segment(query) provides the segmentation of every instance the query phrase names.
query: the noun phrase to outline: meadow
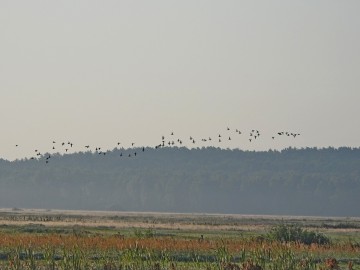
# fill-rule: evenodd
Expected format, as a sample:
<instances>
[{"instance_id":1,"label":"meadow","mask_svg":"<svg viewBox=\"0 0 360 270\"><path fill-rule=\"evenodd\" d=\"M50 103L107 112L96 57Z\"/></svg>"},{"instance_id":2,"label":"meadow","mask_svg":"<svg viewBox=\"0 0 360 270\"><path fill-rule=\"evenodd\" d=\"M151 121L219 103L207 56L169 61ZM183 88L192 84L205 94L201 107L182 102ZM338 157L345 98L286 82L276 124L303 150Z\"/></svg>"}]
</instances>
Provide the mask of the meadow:
<instances>
[{"instance_id":1,"label":"meadow","mask_svg":"<svg viewBox=\"0 0 360 270\"><path fill-rule=\"evenodd\" d=\"M247 270L276 269L360 269L360 218L335 218L307 217L194 214L107 212L6 209L0 209L0 269L102 269L106 270L125 269L221 269L243 269ZM327 243L303 243L299 241L289 241L270 238L272 230L280 226L287 228L301 228L306 232L315 232L324 236L331 241Z\"/></svg>"}]
</instances>

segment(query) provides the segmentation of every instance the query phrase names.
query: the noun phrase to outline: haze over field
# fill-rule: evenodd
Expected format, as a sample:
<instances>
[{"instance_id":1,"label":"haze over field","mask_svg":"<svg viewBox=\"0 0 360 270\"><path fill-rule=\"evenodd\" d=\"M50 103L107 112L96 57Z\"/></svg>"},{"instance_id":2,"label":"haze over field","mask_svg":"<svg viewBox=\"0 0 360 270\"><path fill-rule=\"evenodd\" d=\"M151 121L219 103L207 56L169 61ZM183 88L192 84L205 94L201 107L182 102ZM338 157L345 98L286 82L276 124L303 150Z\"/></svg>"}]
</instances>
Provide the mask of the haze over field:
<instances>
[{"instance_id":1,"label":"haze over field","mask_svg":"<svg viewBox=\"0 0 360 270\"><path fill-rule=\"evenodd\" d=\"M45 151L51 147L51 141L72 141L76 150L84 150L84 145L100 146L111 149L119 140L125 148L135 141L139 145L152 146L157 143L160 137L173 131L180 137L186 138L190 135L197 137L212 136L229 126L247 132L257 128L264 136L254 144L246 139L224 143L221 147L256 150L281 149L290 146L296 147L359 146L360 129L357 118L359 111L360 32L359 1L204 1L56 1L1 1L0 6L0 92L0 112L2 116L0 148L0 156L10 160L33 155L35 148ZM284 130L302 133L296 140L271 140L271 134Z\"/></svg>"}]
</instances>

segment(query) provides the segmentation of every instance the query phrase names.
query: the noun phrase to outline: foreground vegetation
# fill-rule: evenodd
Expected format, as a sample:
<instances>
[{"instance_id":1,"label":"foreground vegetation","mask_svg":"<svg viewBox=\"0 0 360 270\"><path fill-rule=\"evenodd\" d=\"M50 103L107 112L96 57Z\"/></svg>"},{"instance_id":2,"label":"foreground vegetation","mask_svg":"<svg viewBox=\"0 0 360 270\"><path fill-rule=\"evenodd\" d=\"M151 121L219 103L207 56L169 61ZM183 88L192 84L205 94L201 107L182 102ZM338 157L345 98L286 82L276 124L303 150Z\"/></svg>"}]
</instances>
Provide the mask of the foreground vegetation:
<instances>
[{"instance_id":1,"label":"foreground vegetation","mask_svg":"<svg viewBox=\"0 0 360 270\"><path fill-rule=\"evenodd\" d=\"M0 226L0 269L47 269L70 270L93 269L110 270L127 269L131 270L142 269L146 270L176 269L235 270L239 269L250 270L278 269L291 270L360 269L360 247L357 223L347 223L343 220L331 221L325 224L323 220L291 220L277 220L277 226L273 219L258 218L253 220L254 226L262 223L264 229L245 232L239 221L210 216L209 220L225 225L238 222L238 230L215 227L206 230L202 227L195 227L191 230L175 229L162 229L155 226L122 228L99 226L86 226L82 215L77 217L69 215L65 218L75 220L80 217L84 226L48 226L47 222L20 224L4 224ZM2 216L2 220L17 219L47 220L46 215L13 215ZM167 216L172 222L181 220L185 223L191 220L194 225L205 221L198 216L174 216ZM154 224L155 219L166 223L166 215L150 218L149 215L141 216L130 216L138 223L142 219ZM323 224L323 232L312 229L317 224ZM348 230L346 236L342 235L344 230ZM244 219L244 223L248 224L249 220ZM349 227L356 228L349 231Z\"/></svg>"},{"instance_id":2,"label":"foreground vegetation","mask_svg":"<svg viewBox=\"0 0 360 270\"><path fill-rule=\"evenodd\" d=\"M0 265L1 269L146 269L289 269L335 269L340 265L352 269L357 269L360 247L348 244L320 245L316 244L308 245L297 243L283 243L276 241L261 241L253 239L215 239L209 240L201 238L197 239L191 239L160 237L141 238L133 237L125 237L117 235L111 236L70 235L66 236L56 235L35 235L18 234L14 235L0 235L1 257Z\"/></svg>"}]
</instances>

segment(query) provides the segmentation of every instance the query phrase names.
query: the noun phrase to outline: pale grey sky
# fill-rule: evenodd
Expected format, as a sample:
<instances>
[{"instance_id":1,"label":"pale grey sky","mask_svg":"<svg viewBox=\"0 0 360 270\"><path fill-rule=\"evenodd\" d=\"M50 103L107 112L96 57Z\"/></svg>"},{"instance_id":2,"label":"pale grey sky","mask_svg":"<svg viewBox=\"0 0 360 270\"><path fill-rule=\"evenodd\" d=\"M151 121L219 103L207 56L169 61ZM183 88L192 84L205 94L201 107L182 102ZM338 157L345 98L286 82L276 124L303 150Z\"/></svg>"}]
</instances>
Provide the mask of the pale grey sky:
<instances>
[{"instance_id":1,"label":"pale grey sky","mask_svg":"<svg viewBox=\"0 0 360 270\"><path fill-rule=\"evenodd\" d=\"M333 0L305 1L276 0L272 1L212 1L208 0L100 1L83 0L43 1L22 1L2 0L0 4L0 102L1 125L0 157L10 159L31 155L36 147L42 151L49 150L52 141L73 141L81 151L86 144L113 148L118 140L126 147L133 141L140 145L155 145L162 136L174 131L177 138L187 139L189 135L199 138L226 134L226 127L243 130L244 136L216 146L258 150L262 149L292 147L360 146L359 104L360 98L360 1L337 1ZM302 133L296 140L285 139L271 140L272 133L283 130ZM252 129L260 130L263 137L255 143L248 142L248 132Z\"/></svg>"}]
</instances>

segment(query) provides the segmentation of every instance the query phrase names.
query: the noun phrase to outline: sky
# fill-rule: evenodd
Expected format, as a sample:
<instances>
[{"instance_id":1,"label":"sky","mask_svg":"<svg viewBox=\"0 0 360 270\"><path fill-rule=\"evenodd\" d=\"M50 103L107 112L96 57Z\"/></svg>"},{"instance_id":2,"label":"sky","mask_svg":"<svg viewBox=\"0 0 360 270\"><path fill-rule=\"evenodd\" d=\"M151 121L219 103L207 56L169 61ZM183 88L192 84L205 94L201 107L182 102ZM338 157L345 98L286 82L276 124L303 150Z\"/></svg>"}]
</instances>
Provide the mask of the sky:
<instances>
[{"instance_id":1,"label":"sky","mask_svg":"<svg viewBox=\"0 0 360 270\"><path fill-rule=\"evenodd\" d=\"M333 0L301 1L276 0L270 1L153 0L105 1L86 0L40 1L20 1L2 0L0 4L0 107L1 123L0 158L11 159L33 156L35 148L43 152L52 150L53 142L73 142L74 146L70 151L83 151L85 145L100 146L104 149L113 149L119 141L123 147L136 146L156 146L164 135L167 140L181 139L186 147L212 146L250 150L282 149L288 147L360 147L360 127L358 118L360 114L360 0L344 1ZM296 138L283 136L272 138L279 130L302 134ZM256 141L249 142L251 129L258 130L261 135ZM201 138L213 137L211 142L201 142ZM191 143L189 136L196 138L196 144ZM219 133L224 141L218 142ZM242 134L235 133L235 129L241 130Z\"/></svg>"}]
</instances>

